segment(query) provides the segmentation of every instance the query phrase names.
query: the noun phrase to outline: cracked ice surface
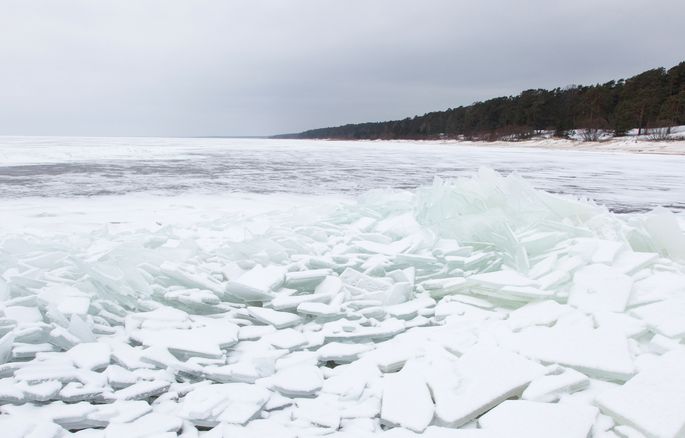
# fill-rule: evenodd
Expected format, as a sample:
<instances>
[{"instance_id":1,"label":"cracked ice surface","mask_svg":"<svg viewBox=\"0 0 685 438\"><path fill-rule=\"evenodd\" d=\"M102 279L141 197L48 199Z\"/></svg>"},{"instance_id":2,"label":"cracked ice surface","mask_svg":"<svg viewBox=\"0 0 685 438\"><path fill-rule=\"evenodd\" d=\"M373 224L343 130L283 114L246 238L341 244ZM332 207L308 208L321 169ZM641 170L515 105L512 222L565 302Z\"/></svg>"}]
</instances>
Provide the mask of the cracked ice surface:
<instances>
[{"instance_id":1,"label":"cracked ice surface","mask_svg":"<svg viewBox=\"0 0 685 438\"><path fill-rule=\"evenodd\" d=\"M207 215L198 209L179 207L192 221L164 221L152 228L105 226L40 233L7 231L0 236L0 429L3 437L197 437L362 437L380 434L389 437L603 437L640 436L672 438L685 436L685 237L677 216L662 209L643 215L613 215L600 206L535 190L519 178L482 170L475 178L441 181L414 191L373 191L333 208L282 208L249 216L233 214Z\"/></svg>"}]
</instances>

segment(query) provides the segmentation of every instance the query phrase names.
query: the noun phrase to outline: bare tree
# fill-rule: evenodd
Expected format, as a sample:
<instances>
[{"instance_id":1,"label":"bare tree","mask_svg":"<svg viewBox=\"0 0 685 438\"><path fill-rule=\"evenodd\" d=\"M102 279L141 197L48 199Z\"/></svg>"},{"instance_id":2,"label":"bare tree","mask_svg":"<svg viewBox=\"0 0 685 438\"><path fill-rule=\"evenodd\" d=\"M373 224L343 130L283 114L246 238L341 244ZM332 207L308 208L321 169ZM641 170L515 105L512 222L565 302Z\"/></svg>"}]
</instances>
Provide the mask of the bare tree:
<instances>
[{"instance_id":1,"label":"bare tree","mask_svg":"<svg viewBox=\"0 0 685 438\"><path fill-rule=\"evenodd\" d=\"M600 129L596 128L587 128L582 131L581 136L583 140L583 141L594 142L599 141L601 134L602 133Z\"/></svg>"},{"instance_id":2,"label":"bare tree","mask_svg":"<svg viewBox=\"0 0 685 438\"><path fill-rule=\"evenodd\" d=\"M670 125L661 127L650 128L646 130L647 136L649 140L656 141L662 141L670 139L671 129Z\"/></svg>"}]
</instances>

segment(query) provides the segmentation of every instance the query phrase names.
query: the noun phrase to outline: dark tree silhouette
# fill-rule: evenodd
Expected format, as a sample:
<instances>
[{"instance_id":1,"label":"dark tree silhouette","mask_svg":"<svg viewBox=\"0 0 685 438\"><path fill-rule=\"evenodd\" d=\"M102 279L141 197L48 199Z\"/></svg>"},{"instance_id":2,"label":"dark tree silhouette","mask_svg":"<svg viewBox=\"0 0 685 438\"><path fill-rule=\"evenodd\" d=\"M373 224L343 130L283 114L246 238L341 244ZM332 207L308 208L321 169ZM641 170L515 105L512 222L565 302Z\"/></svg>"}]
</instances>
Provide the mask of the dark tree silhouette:
<instances>
[{"instance_id":1,"label":"dark tree silhouette","mask_svg":"<svg viewBox=\"0 0 685 438\"><path fill-rule=\"evenodd\" d=\"M538 89L526 90L516 96L500 97L481 102L394 121L356 124L310 130L301 133L275 136L281 138L385 139L412 139L455 138L489 140L503 139L518 140L527 138L542 130L549 130L559 137L566 137L570 130L583 129L592 139L596 139L600 131L612 131L616 136L621 136L631 129L638 129L639 135L648 130L653 134L655 129L685 124L685 61L667 70L663 68L652 69L625 80L620 80L589 86L572 86L550 90Z\"/></svg>"}]
</instances>

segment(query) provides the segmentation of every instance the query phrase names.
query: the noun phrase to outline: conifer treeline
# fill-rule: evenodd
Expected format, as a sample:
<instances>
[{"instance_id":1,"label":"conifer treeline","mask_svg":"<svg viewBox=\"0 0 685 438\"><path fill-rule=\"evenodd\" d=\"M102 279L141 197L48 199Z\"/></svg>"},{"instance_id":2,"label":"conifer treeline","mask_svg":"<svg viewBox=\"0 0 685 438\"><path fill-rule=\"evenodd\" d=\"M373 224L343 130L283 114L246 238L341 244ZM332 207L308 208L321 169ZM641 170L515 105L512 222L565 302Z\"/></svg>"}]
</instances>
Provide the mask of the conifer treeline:
<instances>
[{"instance_id":1,"label":"conifer treeline","mask_svg":"<svg viewBox=\"0 0 685 438\"><path fill-rule=\"evenodd\" d=\"M500 97L465 106L394 121L355 124L310 130L297 134L281 135L282 138L388 139L464 138L493 140L503 138L517 139L529 137L542 130L553 131L557 137L565 137L570 130L581 129L589 131L613 131L614 135L621 136L631 129L643 130L652 128L685 125L685 61L667 71L663 68L652 69L625 80L612 81L591 86L573 86L551 90L537 89L527 90L516 96Z\"/></svg>"}]
</instances>

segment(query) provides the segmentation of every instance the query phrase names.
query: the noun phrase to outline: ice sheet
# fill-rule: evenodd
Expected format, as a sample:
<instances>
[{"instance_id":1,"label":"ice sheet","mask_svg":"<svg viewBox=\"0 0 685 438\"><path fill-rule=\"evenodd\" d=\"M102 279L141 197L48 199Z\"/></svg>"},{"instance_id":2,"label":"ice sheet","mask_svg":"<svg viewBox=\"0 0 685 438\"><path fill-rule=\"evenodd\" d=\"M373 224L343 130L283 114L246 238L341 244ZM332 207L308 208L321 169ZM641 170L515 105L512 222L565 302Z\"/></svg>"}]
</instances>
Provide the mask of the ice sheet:
<instances>
[{"instance_id":1,"label":"ice sheet","mask_svg":"<svg viewBox=\"0 0 685 438\"><path fill-rule=\"evenodd\" d=\"M537 191L520 178L484 170L472 179L440 180L415 192L375 191L356 199L309 205L283 203L278 209L256 208L217 209L203 200L174 207L168 221L76 225L65 234L9 227L0 231L0 416L22 435L31 431L64 434L64 429L82 430L81 435L240 436L386 435L391 436L500 436L502 429L525 436L586 436L590 427L606 436L636 432L654 436L677 436L681 427L680 372L685 332L682 326L685 269L667 235L654 239L654 224L673 223L660 212L623 217L590 202ZM595 398L604 415L596 418Z\"/></svg>"}]
</instances>

